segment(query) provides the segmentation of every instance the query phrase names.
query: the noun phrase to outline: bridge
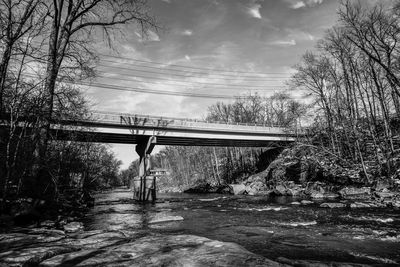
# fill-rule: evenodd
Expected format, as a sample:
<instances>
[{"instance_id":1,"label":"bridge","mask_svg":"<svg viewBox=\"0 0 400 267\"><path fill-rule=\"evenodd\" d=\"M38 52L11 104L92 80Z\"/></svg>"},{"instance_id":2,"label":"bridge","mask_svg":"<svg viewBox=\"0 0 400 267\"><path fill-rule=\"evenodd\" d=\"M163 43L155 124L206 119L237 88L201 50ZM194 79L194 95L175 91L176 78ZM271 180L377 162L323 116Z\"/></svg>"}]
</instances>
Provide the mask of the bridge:
<instances>
[{"instance_id":1,"label":"bridge","mask_svg":"<svg viewBox=\"0 0 400 267\"><path fill-rule=\"evenodd\" d=\"M202 120L185 119L168 117L147 116L131 114L108 113L94 112L86 118L73 119L69 118L63 118L54 123L52 129L54 135L57 139L64 140L69 140L72 138L77 141L89 142L136 144L141 143L150 136L156 136L156 144L161 145L194 146L212 146L235 147L264 147L273 145L293 142L297 135L294 131L279 127L269 127L261 125L214 122L209 122Z\"/></svg>"},{"instance_id":2,"label":"bridge","mask_svg":"<svg viewBox=\"0 0 400 267\"><path fill-rule=\"evenodd\" d=\"M150 197L154 202L156 198L156 179L152 176L147 177L151 168L150 155L155 145L199 146L250 147L270 147L289 143L295 141L296 135L294 131L279 127L269 127L262 125L234 124L215 122L210 122L199 120L126 114L93 112L89 117L76 119L64 118L53 124L52 131L58 140L70 140L94 142L136 144L136 151L140 157L139 176L134 179L134 195L141 201L147 201Z\"/></svg>"},{"instance_id":3,"label":"bridge","mask_svg":"<svg viewBox=\"0 0 400 267\"><path fill-rule=\"evenodd\" d=\"M50 132L54 139L87 142L136 144L136 151L140 157L139 175L134 191L137 198L142 201L146 201L150 198L154 201L156 197L155 186L155 178L149 182L147 176L151 170L150 155L155 145L194 146L252 147L266 147L281 146L293 142L299 134L292 130L280 127L270 127L262 125L256 125L232 123L210 122L202 120L185 119L168 117L147 116L131 114L92 112L89 116L82 118L65 117L52 121Z\"/></svg>"}]
</instances>

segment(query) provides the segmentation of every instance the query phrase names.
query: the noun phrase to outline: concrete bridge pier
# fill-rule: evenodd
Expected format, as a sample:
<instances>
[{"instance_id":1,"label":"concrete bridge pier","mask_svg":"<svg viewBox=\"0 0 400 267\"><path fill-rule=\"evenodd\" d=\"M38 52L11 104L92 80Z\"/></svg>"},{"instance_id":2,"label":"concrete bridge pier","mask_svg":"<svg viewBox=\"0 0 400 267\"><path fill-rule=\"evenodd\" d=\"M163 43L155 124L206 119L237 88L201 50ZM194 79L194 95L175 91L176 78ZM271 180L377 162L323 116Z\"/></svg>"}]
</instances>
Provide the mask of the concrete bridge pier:
<instances>
[{"instance_id":1,"label":"concrete bridge pier","mask_svg":"<svg viewBox=\"0 0 400 267\"><path fill-rule=\"evenodd\" d=\"M133 192L134 190L134 198L140 201L145 202L150 200L154 202L156 199L156 180L155 176L147 176L151 168L150 155L156 143L156 136L146 136L137 144L135 149L140 158L139 169L139 176L135 179L139 180L134 181Z\"/></svg>"}]
</instances>

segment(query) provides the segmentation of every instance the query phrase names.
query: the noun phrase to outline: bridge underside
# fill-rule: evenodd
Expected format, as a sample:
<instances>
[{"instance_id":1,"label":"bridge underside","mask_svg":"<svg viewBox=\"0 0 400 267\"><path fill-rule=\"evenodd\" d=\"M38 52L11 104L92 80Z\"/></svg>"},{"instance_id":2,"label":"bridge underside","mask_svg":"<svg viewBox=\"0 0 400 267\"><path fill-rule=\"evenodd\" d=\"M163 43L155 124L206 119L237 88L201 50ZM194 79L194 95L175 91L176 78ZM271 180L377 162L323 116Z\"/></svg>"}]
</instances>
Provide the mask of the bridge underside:
<instances>
[{"instance_id":1,"label":"bridge underside","mask_svg":"<svg viewBox=\"0 0 400 267\"><path fill-rule=\"evenodd\" d=\"M157 139L156 144L159 145L186 146L199 146L244 147L259 147L282 146L294 141L292 140L281 140L278 138L274 138L262 140L254 140L236 139L231 137L231 139L219 138L218 137L214 138L175 136L156 135ZM53 129L51 135L59 140L66 140L82 142L112 143L119 144L137 144L142 142L151 135L124 133L90 132L81 131L59 130Z\"/></svg>"}]
</instances>

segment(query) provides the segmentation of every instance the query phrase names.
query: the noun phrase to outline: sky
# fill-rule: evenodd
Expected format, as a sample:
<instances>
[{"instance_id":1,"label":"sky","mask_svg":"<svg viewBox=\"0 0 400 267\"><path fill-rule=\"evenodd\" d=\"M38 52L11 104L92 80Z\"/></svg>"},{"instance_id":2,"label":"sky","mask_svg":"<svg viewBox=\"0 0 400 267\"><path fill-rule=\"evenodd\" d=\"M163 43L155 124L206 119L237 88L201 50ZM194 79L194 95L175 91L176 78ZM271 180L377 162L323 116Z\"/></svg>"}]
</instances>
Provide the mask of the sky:
<instances>
[{"instance_id":1,"label":"sky","mask_svg":"<svg viewBox=\"0 0 400 267\"><path fill-rule=\"evenodd\" d=\"M93 82L112 89L89 87L86 93L96 109L100 111L203 119L207 112L207 107L219 101L228 102L233 96L258 93L263 96L287 90L286 82L293 70L293 66L299 62L302 55L308 50L312 50L325 31L336 23L339 0L176 0L149 0L150 13L159 21L160 29L149 29L145 36L136 26L127 26L115 37L113 48L99 47L100 59L97 68L99 77ZM137 158L133 145L112 145L111 148L123 163L122 168L127 168L131 161ZM294 90L289 93L295 98L302 98L303 92ZM168 95L159 94L159 91L167 91ZM209 97L193 97L193 94L201 95ZM192 96L172 95L183 93ZM154 91L158 94L143 93Z\"/></svg>"}]
</instances>

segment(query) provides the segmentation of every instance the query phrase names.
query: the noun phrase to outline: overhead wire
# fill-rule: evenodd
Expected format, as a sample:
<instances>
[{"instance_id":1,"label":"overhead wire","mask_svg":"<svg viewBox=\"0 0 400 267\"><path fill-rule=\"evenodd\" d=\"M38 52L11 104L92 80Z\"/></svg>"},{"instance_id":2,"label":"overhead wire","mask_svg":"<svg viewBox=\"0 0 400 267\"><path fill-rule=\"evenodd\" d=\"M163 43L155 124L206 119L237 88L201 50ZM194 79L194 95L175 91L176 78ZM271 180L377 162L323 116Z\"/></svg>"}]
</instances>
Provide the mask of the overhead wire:
<instances>
[{"instance_id":1,"label":"overhead wire","mask_svg":"<svg viewBox=\"0 0 400 267\"><path fill-rule=\"evenodd\" d=\"M172 83L167 83L162 85L181 86L187 87L190 86L195 87L197 84L203 86L203 87L192 88L195 89L202 89L229 90L233 89L236 90L240 89L247 90L261 90L259 91L267 90L271 90L271 88L286 88L282 85L265 85L261 86L243 85L237 85L233 86L230 84L225 85L221 84L204 83L196 82L185 81L173 80L166 80L169 82L174 82ZM146 80L137 80L119 77L113 76L107 76L103 74L111 74L109 73L101 73L104 75L96 77L103 79L109 79L121 81L135 82L144 83L148 83L160 85L160 83L158 82ZM213 87L204 88L205 85L210 86L210 85ZM146 78L148 77L142 76L134 76L137 77ZM254 89L258 87L260 89Z\"/></svg>"},{"instance_id":2,"label":"overhead wire","mask_svg":"<svg viewBox=\"0 0 400 267\"><path fill-rule=\"evenodd\" d=\"M136 75L131 75L135 77L136 77L152 79L170 81L175 82L197 84L202 85L219 86L223 86L244 87L244 85L237 84L233 84L215 83L209 83L193 81L188 81L173 79L168 78L164 77L158 77L154 76L152 77L140 75L134 74ZM258 88L264 88L267 86L263 85L251 85L251 87ZM106 72L106 73L115 74L115 73L110 72ZM281 85L276 85L279 86Z\"/></svg>"},{"instance_id":3,"label":"overhead wire","mask_svg":"<svg viewBox=\"0 0 400 267\"><path fill-rule=\"evenodd\" d=\"M278 74L285 74L287 75L289 73L281 72L259 72L239 71L227 70L216 68L211 68L197 67L189 66L185 65L171 64L160 62L150 61L135 59L125 57L121 57L112 55L101 54L101 52L99 55L104 57L117 58L115 59L127 60L135 62L138 62L150 64L161 65L172 67L186 68L189 69L201 70L214 71L226 73L233 73L235 76L238 73L255 75L259 75Z\"/></svg>"},{"instance_id":4,"label":"overhead wire","mask_svg":"<svg viewBox=\"0 0 400 267\"><path fill-rule=\"evenodd\" d=\"M160 70L164 72L156 72L146 71L151 73L160 74L165 74L184 77L191 77L194 75L208 75L207 78L212 79L222 79L233 78L251 81L268 81L272 79L281 79L290 78L290 74L282 73L282 76L264 76L266 77L258 76L250 76L234 74L213 73L209 72L199 72L191 70L169 69L162 67L148 66L140 64L135 64L118 61L107 60L105 59L101 59L100 62L105 62L117 64L122 64L134 67L142 68ZM109 65L98 64L105 67L110 67ZM165 73L170 71L171 72L179 72L177 73ZM221 76L219 77L208 77L210 76ZM131 70L138 70L136 69L128 68ZM144 71L143 69L139 71ZM116 67L123 68L118 66ZM187 74L189 75L182 75ZM116 66L111 66L114 67Z\"/></svg>"},{"instance_id":5,"label":"overhead wire","mask_svg":"<svg viewBox=\"0 0 400 267\"><path fill-rule=\"evenodd\" d=\"M111 85L98 83L81 83L75 82L77 83L72 83L74 84L92 87L103 88L103 89L112 90L124 91L133 92L137 92L153 94L164 95L178 96L197 97L203 98L224 99L248 98L247 96L241 97L243 96L225 95L208 94L202 93L180 92L160 90L136 87L131 87Z\"/></svg>"}]
</instances>

